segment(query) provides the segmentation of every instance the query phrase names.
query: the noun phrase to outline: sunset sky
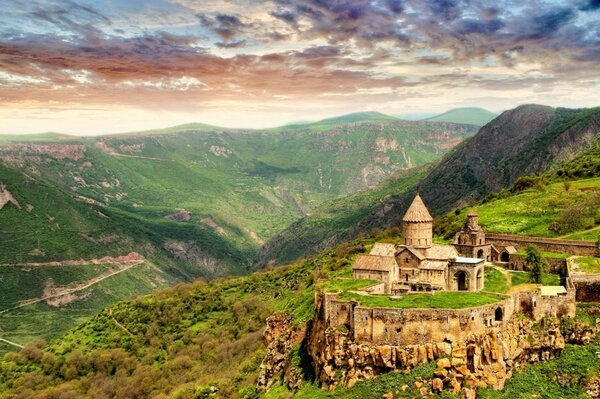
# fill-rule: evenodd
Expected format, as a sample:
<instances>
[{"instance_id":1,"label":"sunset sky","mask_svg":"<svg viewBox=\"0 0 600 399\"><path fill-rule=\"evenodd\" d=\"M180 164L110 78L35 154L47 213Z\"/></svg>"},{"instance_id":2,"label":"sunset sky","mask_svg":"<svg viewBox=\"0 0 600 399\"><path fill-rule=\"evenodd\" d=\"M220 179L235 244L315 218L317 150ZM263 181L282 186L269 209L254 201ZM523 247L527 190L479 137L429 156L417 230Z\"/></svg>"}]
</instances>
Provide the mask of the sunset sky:
<instances>
[{"instance_id":1,"label":"sunset sky","mask_svg":"<svg viewBox=\"0 0 600 399\"><path fill-rule=\"evenodd\" d=\"M453 107L478 106L497 111L532 102L556 106L579 107L600 106L600 0L547 1L373 0L284 0L266 1L244 0L46 0L0 0L0 133L22 133L52 131L83 135L147 129L192 122L200 122L233 127L269 127L296 120L315 119L345 113L371 110L394 114L443 111Z\"/></svg>"}]
</instances>

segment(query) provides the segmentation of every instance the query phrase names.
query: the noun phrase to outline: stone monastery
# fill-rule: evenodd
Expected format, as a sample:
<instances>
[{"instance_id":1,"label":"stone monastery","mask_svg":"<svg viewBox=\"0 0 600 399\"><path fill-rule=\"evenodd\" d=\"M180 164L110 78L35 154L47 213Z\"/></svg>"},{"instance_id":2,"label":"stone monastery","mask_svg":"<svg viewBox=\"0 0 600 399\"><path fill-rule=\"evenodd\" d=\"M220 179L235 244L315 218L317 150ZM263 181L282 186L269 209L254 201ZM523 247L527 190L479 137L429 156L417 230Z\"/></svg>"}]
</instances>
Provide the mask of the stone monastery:
<instances>
[{"instance_id":1,"label":"stone monastery","mask_svg":"<svg viewBox=\"0 0 600 399\"><path fill-rule=\"evenodd\" d=\"M493 252L497 252L493 246L487 243L483 229L479 226L477 214L473 212L469 213L463 229L457 233L452 245L440 245L432 242L433 233L432 229L433 219L418 193L403 218L402 227L405 245L376 243L369 254L363 254L358 256L353 267L353 278L358 279L373 279L384 283L385 294L397 295L413 291L433 291L438 290L463 291L481 291L484 287L484 262L490 260Z\"/></svg>"}]
</instances>

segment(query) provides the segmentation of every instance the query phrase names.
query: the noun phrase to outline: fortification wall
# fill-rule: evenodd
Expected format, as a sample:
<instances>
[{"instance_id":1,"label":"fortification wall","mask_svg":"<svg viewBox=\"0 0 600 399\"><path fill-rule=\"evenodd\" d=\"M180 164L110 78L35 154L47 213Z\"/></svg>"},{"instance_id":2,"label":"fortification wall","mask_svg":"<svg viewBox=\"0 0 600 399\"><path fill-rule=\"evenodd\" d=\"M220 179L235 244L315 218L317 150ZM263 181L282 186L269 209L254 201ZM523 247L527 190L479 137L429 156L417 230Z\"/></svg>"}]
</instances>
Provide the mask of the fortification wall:
<instances>
[{"instance_id":1,"label":"fortification wall","mask_svg":"<svg viewBox=\"0 0 600 399\"><path fill-rule=\"evenodd\" d=\"M416 345L431 342L454 342L466 339L470 334L483 332L489 329L504 328L516 313L522 313L537 321L546 316L562 317L575 315L575 289L569 277L571 288L567 287L567 295L544 297L538 292L519 292L496 303L467 309L423 309L373 308L361 306L356 302L337 299L337 294L316 294L323 297L316 299L317 306L322 308L323 321L331 328L349 332L355 341L369 344L388 345Z\"/></svg>"},{"instance_id":2,"label":"fortification wall","mask_svg":"<svg viewBox=\"0 0 600 399\"><path fill-rule=\"evenodd\" d=\"M500 302L476 308L455 310L449 309L405 309L383 308L370 308L358 306L354 307L354 324L351 330L354 335L354 339L360 342L393 345L411 345L445 341L452 342L464 339L473 332L481 332L490 327L501 327L514 314L514 303L510 297ZM497 309L499 313L499 320L496 320L496 313Z\"/></svg>"},{"instance_id":3,"label":"fortification wall","mask_svg":"<svg viewBox=\"0 0 600 399\"><path fill-rule=\"evenodd\" d=\"M487 242L496 245L503 246L512 245L518 249L523 248L532 243L545 251L567 253L575 255L583 255L592 256L598 254L599 251L598 242L570 240L554 239L526 236L521 236L505 234L491 233L487 233L486 238Z\"/></svg>"}]
</instances>

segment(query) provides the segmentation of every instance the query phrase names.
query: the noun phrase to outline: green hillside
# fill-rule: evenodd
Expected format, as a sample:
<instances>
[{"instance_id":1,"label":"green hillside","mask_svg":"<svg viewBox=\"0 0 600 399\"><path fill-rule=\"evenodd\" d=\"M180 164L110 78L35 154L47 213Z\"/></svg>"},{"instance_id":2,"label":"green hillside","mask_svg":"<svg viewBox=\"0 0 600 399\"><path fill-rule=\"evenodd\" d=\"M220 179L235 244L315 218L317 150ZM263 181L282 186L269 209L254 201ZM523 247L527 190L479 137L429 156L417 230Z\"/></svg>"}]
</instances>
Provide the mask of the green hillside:
<instances>
[{"instance_id":1,"label":"green hillside","mask_svg":"<svg viewBox=\"0 0 600 399\"><path fill-rule=\"evenodd\" d=\"M333 124L350 123L367 121L371 122L376 121L394 121L399 119L392 116L377 112L369 111L371 112L360 112L343 115L341 116L324 119L314 123L317 124Z\"/></svg>"},{"instance_id":2,"label":"green hillside","mask_svg":"<svg viewBox=\"0 0 600 399\"><path fill-rule=\"evenodd\" d=\"M293 358L306 380L296 395L278 383L266 394L254 388L261 362L266 353L261 334L267 317L275 312L289 312L297 326L302 326L314 316L314 289L325 289L319 279L347 276L356 253L366 251L375 240L399 239L391 231L374 238L357 240L293 265L244 277L188 284L116 304L49 344L40 341L27 345L21 352L6 354L0 362L0 395L18 398L85 397L145 398L151 397L200 398L211 396L229 398L287 397L310 398L381 398L384 393L394 390L398 398L412 398L419 394L413 383L419 377L430 378L434 369L432 365L421 365L409 373L392 373L358 383L351 389L340 387L331 393L321 389L314 383L307 355L299 345L293 348ZM545 378L567 367L572 381L584 381L599 371L594 352L600 349L597 342L587 346L568 345L559 359L525 368L508 383L506 392L520 398L534 386L548 393L548 398L566 397L564 392L582 392L576 383L556 384L552 378ZM598 311L586 306L579 308L579 321L588 322ZM490 398L505 397L501 392L481 391ZM482 293L476 300L497 300ZM403 384L409 384L408 389L400 390Z\"/></svg>"},{"instance_id":3,"label":"green hillside","mask_svg":"<svg viewBox=\"0 0 600 399\"><path fill-rule=\"evenodd\" d=\"M466 124L470 124L478 126L483 126L498 116L498 114L489 111L482 108L474 107L466 107L462 108L455 108L438 115L427 118L423 120L429 121L446 122Z\"/></svg>"},{"instance_id":4,"label":"green hillside","mask_svg":"<svg viewBox=\"0 0 600 399\"><path fill-rule=\"evenodd\" d=\"M195 124L155 131L97 137L60 139L55 136L28 136L22 143L11 137L0 148L0 232L4 238L0 243L0 280L11 284L11 302L1 304L0 313L25 300L39 297L46 286L84 283L103 274L93 268L78 267L68 271L62 266L32 266L31 263L82 260L92 263L95 259L137 252L147 260L146 266L133 268L81 291L68 303L52 306L43 301L0 314L0 335L22 345L37 336L52 338L116 300L203 277L208 279L248 273L253 259L262 244L302 216L310 213L323 202L371 187L404 169L429 162L445 153L455 144L475 133L475 128L465 125L389 120L379 115L364 114L351 117L354 122L343 124L332 122L275 130L231 130ZM72 280L63 283L63 270Z\"/></svg>"},{"instance_id":5,"label":"green hillside","mask_svg":"<svg viewBox=\"0 0 600 399\"><path fill-rule=\"evenodd\" d=\"M407 174L395 175L377 187L355 195L322 204L309 215L294 223L266 243L259 254L256 264L285 263L319 251L325 248L361 235L368 234L374 229L399 226L402 217L417 189L434 215L442 215L456 208L462 208L473 204L487 196L513 184L520 176L543 173L551 170L555 173L577 177L598 175L598 141L600 137L600 108L576 110L527 105L504 113L481 129L478 134L454 148L451 152L435 163ZM546 220L561 211L554 205L554 211L542 210L548 214ZM540 220L540 225L548 222Z\"/></svg>"},{"instance_id":6,"label":"green hillside","mask_svg":"<svg viewBox=\"0 0 600 399\"><path fill-rule=\"evenodd\" d=\"M490 195L475 208L480 217L482 226L486 227L490 232L593 241L597 241L600 236L600 135L596 135L591 148L582 152L573 159L539 176L522 176L511 187ZM438 234L450 236L453 230L461 225L470 207L450 213L438 220Z\"/></svg>"},{"instance_id":7,"label":"green hillside","mask_svg":"<svg viewBox=\"0 0 600 399\"><path fill-rule=\"evenodd\" d=\"M6 248L0 255L0 262L60 260L75 256L102 256L115 253L117 249L91 243L83 234L94 236L94 231L108 235L114 231L135 240L129 230L148 226L150 235L163 230L170 230L163 237L187 235L174 230L187 231L210 245L201 245L200 250L217 259L223 259L223 265L243 272L243 266L262 243L323 202L374 186L398 170L425 164L440 156L455 144L474 133L474 128L459 125L396 121L379 122L379 115L362 115L360 124L336 124L277 131L231 131L212 129L197 131L195 126L188 126L181 132L122 135L88 138L63 144L41 144L30 142L0 147L0 180L22 206L20 210L10 204L0 211L0 230L6 230L20 219L19 231L12 238L19 245ZM157 248L164 247L165 241L153 243ZM132 248L120 240L121 249ZM372 116L377 122L364 119ZM42 252L46 255L29 255Z\"/></svg>"}]
</instances>

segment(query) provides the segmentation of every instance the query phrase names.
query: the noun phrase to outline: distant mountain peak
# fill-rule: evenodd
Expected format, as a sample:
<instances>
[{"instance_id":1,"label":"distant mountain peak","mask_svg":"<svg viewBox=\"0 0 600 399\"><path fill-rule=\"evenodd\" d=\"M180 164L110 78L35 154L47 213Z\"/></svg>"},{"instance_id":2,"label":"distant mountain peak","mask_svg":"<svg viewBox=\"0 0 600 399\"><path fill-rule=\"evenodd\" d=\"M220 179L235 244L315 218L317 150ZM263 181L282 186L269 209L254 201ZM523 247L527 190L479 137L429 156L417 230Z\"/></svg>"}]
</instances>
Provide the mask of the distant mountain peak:
<instances>
[{"instance_id":1,"label":"distant mountain peak","mask_svg":"<svg viewBox=\"0 0 600 399\"><path fill-rule=\"evenodd\" d=\"M424 119L427 121L431 121L455 123L470 124L479 126L483 126L498 116L497 114L479 107L462 107L460 108L455 108L438 115Z\"/></svg>"},{"instance_id":2,"label":"distant mountain peak","mask_svg":"<svg viewBox=\"0 0 600 399\"><path fill-rule=\"evenodd\" d=\"M366 121L375 121L388 120L393 121L398 120L398 118L385 114L375 111L367 111L363 112L357 112L329 118L323 119L317 122L317 124L330 123L348 123Z\"/></svg>"}]
</instances>

